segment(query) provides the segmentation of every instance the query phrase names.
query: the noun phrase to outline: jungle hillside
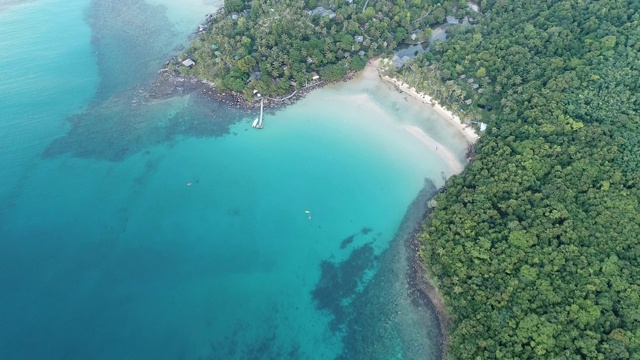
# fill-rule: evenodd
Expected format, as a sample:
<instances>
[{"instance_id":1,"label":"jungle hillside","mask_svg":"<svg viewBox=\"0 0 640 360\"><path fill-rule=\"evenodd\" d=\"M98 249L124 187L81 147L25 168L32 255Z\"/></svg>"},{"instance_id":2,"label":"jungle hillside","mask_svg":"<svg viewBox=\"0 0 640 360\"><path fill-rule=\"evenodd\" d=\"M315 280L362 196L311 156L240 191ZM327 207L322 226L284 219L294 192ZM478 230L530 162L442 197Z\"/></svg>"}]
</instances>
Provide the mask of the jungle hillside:
<instances>
[{"instance_id":1,"label":"jungle hillside","mask_svg":"<svg viewBox=\"0 0 640 360\"><path fill-rule=\"evenodd\" d=\"M452 29L448 41L434 46L432 52L418 57L403 69L400 76L420 90L437 94L440 101L462 112L477 112L488 127L474 150L472 162L463 173L448 180L444 194L437 196L421 237L421 250L425 265L442 292L451 321L448 354L452 359L640 359L640 104L639 100L640 38L640 2L617 0L539 0L484 0L479 4L483 15L478 26L460 26ZM482 94L470 86L469 78L482 82Z\"/></svg>"},{"instance_id":2,"label":"jungle hillside","mask_svg":"<svg viewBox=\"0 0 640 360\"><path fill-rule=\"evenodd\" d=\"M447 14L463 18L469 11L466 1L456 0L439 1L419 0L355 0L311 0L301 1L293 0L269 1L246 0L225 0L224 8L210 18L197 39L184 51L179 60L192 59L196 64L191 68L177 65L182 73L211 81L221 91L231 91L243 94L250 102L255 90L264 95L284 95L315 81L333 82L342 79L347 73L363 69L368 59L374 56L392 52L397 47L425 42L431 34L431 26L443 23Z\"/></svg>"}]
</instances>

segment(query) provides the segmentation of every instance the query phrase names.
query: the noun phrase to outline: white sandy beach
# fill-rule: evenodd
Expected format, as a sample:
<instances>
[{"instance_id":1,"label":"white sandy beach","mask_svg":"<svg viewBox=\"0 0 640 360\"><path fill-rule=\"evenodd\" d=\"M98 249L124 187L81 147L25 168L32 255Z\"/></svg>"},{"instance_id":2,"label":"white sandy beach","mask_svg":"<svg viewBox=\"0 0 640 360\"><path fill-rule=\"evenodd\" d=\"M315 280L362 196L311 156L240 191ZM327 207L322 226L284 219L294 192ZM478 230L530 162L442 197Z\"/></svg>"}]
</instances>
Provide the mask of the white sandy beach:
<instances>
[{"instance_id":1,"label":"white sandy beach","mask_svg":"<svg viewBox=\"0 0 640 360\"><path fill-rule=\"evenodd\" d=\"M479 137L472 128L461 123L460 118L440 105L435 103L430 96L418 92L401 81L380 74L380 59L376 59L368 63L364 70L357 76L363 79L367 79L373 83L378 82L393 85L394 89L389 88L389 92L399 88L404 94L409 95L416 100L434 110L437 115L444 120L441 126L451 126L458 131L461 135L460 139L470 144L475 143ZM402 124L398 123L405 130L410 133L443 161L446 165L445 173L447 177L462 172L466 164L460 156L459 151L451 148L440 140L436 140L433 135L419 126L409 123ZM372 100L367 92L363 92L356 95L349 95L349 104L357 109L365 107L373 108L371 101ZM376 119L383 119L389 116L381 109L376 109Z\"/></svg>"},{"instance_id":2,"label":"white sandy beach","mask_svg":"<svg viewBox=\"0 0 640 360\"><path fill-rule=\"evenodd\" d=\"M380 78L384 81L393 85L406 94L430 106L435 111L460 131L471 144L475 143L479 138L474 129L466 125L464 125L459 117L433 100L431 96L423 93L419 93L416 89L397 79L384 75L380 74ZM365 71L374 71L379 72L380 68L380 58L369 62Z\"/></svg>"}]
</instances>

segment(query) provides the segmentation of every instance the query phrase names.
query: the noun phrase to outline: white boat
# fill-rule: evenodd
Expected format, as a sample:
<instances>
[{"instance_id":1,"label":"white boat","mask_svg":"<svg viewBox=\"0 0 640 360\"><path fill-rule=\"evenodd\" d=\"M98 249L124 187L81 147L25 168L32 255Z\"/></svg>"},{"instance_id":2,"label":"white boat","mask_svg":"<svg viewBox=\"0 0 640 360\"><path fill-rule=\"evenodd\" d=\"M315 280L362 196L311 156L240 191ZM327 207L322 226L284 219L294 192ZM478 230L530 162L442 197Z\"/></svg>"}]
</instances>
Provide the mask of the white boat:
<instances>
[{"instance_id":1,"label":"white boat","mask_svg":"<svg viewBox=\"0 0 640 360\"><path fill-rule=\"evenodd\" d=\"M253 121L252 126L254 128L256 128L259 121L259 119L257 118Z\"/></svg>"}]
</instances>

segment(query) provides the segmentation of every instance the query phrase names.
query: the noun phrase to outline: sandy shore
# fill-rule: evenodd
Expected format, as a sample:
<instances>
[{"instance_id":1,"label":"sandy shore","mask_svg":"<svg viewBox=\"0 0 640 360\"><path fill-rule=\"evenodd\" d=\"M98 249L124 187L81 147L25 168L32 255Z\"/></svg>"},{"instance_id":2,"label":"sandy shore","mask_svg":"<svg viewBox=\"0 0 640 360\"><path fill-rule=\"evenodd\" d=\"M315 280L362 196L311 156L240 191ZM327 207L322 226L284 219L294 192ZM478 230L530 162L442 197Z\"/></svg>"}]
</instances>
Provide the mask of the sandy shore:
<instances>
[{"instance_id":1,"label":"sandy shore","mask_svg":"<svg viewBox=\"0 0 640 360\"><path fill-rule=\"evenodd\" d=\"M421 128L414 125L404 124L400 126L410 133L423 144L428 149L434 154L442 159L446 167L443 171L447 177L461 173L466 164L462 162L460 158L449 148L436 140ZM397 124L395 120L389 116L388 112L384 109L375 105L368 94L362 93L354 95L347 95L349 105L357 109L367 107L371 112L375 112L375 116L378 121L386 121L390 123ZM374 79L378 78L377 72L364 73L365 76L370 76L369 78Z\"/></svg>"},{"instance_id":2,"label":"sandy shore","mask_svg":"<svg viewBox=\"0 0 640 360\"><path fill-rule=\"evenodd\" d=\"M423 93L419 93L416 89L397 79L384 75L380 74L380 78L384 81L393 85L399 90L412 97L428 105L435 111L459 130L464 135L468 142L472 144L476 142L479 138L474 129L462 123L461 119L456 115L433 100L431 96ZM375 71L380 72L380 65L381 59L377 59L369 62L365 71Z\"/></svg>"}]
</instances>

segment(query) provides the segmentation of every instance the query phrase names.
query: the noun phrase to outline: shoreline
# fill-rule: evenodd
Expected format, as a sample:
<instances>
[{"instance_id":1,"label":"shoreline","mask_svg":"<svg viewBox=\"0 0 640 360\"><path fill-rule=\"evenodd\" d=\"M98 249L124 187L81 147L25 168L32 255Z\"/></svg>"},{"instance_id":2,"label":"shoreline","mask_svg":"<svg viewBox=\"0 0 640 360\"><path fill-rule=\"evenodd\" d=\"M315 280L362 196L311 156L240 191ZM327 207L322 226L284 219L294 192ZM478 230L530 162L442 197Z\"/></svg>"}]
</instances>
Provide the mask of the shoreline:
<instances>
[{"instance_id":1,"label":"shoreline","mask_svg":"<svg viewBox=\"0 0 640 360\"><path fill-rule=\"evenodd\" d=\"M388 84L392 86L398 91L410 96L426 105L458 130L470 145L474 145L480 137L473 128L462 123L460 117L438 103L429 95L419 92L414 88L400 80L382 74L380 63L382 59L377 57L368 61L364 69L357 72L351 72L339 81L329 83L322 81L295 90L290 94L278 98L264 97L264 107L274 111L278 111L296 103L311 92L325 86L349 81L359 76L368 77L375 73L382 84ZM165 67L158 71L158 76L148 91L148 95L154 99L161 99L196 92L204 93L209 98L246 111L257 110L260 106L258 101L248 102L241 94L230 91L221 91L213 84L208 81L195 77L184 76ZM414 130L406 129L419 137ZM459 169L458 165L452 166Z\"/></svg>"},{"instance_id":2,"label":"shoreline","mask_svg":"<svg viewBox=\"0 0 640 360\"><path fill-rule=\"evenodd\" d=\"M408 267L407 272L407 282L409 286L409 291L417 293L419 298L426 306L430 307L437 320L440 334L439 342L440 348L440 359L443 360L447 358L448 348L448 330L450 323L450 319L447 315L444 301L436 285L428 275L421 258L420 253L420 245L419 236L432 210L431 208L427 208L422 214L419 222L408 236L404 240L405 253Z\"/></svg>"},{"instance_id":3,"label":"shoreline","mask_svg":"<svg viewBox=\"0 0 640 360\"><path fill-rule=\"evenodd\" d=\"M380 59L373 59L366 67L370 66L378 71L380 79L386 83L395 87L395 89L404 93L428 106L462 133L468 142L473 145L478 141L480 137L473 128L467 125L463 124L459 116L455 114L438 103L429 95L419 92L413 87L396 78L393 78L382 74L380 66Z\"/></svg>"},{"instance_id":4,"label":"shoreline","mask_svg":"<svg viewBox=\"0 0 640 360\"><path fill-rule=\"evenodd\" d=\"M407 212L400 228L407 228L401 238L406 259L406 280L409 292L433 313L437 319L440 336L438 340L440 347L440 359L445 360L448 350L447 333L450 320L446 312L444 301L440 294L435 282L429 277L420 254L420 245L419 236L432 210L428 207L423 193L427 190L425 186L419 193ZM390 84L397 90L411 96L425 105L432 109L460 132L471 148L478 141L479 135L475 133L474 129L461 123L459 117L437 103L428 95L419 93L408 85L397 79L382 75L380 66L381 58L374 58L368 62L366 67L356 76L377 78L380 84ZM404 125L405 129L418 139L423 142L426 147L442 158L452 172L448 176L462 172L467 164L459 160L448 147L438 142L418 127L410 125ZM409 213L413 213L414 218L413 222L408 220ZM420 205L420 200L426 202ZM434 194L428 198L433 198ZM442 191L441 187L438 192Z\"/></svg>"}]
</instances>

